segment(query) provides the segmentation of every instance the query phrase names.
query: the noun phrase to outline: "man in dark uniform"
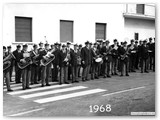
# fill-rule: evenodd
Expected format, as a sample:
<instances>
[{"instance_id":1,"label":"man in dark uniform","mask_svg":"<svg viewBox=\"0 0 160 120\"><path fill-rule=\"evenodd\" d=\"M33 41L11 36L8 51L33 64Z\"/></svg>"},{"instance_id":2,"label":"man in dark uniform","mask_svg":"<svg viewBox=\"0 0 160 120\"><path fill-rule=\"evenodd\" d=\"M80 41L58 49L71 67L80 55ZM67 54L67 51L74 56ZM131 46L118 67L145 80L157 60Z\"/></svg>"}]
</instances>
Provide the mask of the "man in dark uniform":
<instances>
[{"instance_id":1,"label":"man in dark uniform","mask_svg":"<svg viewBox=\"0 0 160 120\"><path fill-rule=\"evenodd\" d=\"M101 55L100 54L99 50L97 48L97 43L94 43L94 45L92 49L92 57L93 55L92 64L92 70L91 74L92 72L91 77L92 80L97 79L99 79L98 69L101 64L100 62L96 62L97 57L98 58L100 58Z\"/></svg>"},{"instance_id":2,"label":"man in dark uniform","mask_svg":"<svg viewBox=\"0 0 160 120\"><path fill-rule=\"evenodd\" d=\"M18 83L23 83L21 82L21 78L22 70L18 67L17 63L20 61L18 61L20 57L21 53L21 45L17 45L17 48L14 52L13 50L13 54L16 58L14 64L15 62L14 66L15 64L15 82Z\"/></svg>"},{"instance_id":3,"label":"man in dark uniform","mask_svg":"<svg viewBox=\"0 0 160 120\"><path fill-rule=\"evenodd\" d=\"M75 43L73 52L71 52L71 59L70 64L71 62L71 66L72 70L71 68L72 72L72 83L76 82L80 82L76 79L78 79L78 72L80 65L80 63L82 62L78 61L80 57L80 53L78 49L78 45L76 44Z\"/></svg>"},{"instance_id":4,"label":"man in dark uniform","mask_svg":"<svg viewBox=\"0 0 160 120\"><path fill-rule=\"evenodd\" d=\"M12 75L14 63L14 60L12 58L11 62L11 66L9 71L10 75L10 82L12 82ZM8 51L7 49L7 54L8 56L11 52L12 54L11 47L12 46L7 46Z\"/></svg>"},{"instance_id":5,"label":"man in dark uniform","mask_svg":"<svg viewBox=\"0 0 160 120\"><path fill-rule=\"evenodd\" d=\"M51 63L49 64L45 66L44 66L40 64L42 68L42 72L41 75L42 73L41 79L42 77L42 83L41 81L42 87L44 87L46 82L46 86L50 86L49 81L50 74L51 68ZM46 56L49 51L49 45L47 42L45 45L45 49L41 51L40 50L39 57L40 61L44 59L46 60L48 56ZM52 57L54 55L50 54L49 57Z\"/></svg>"},{"instance_id":6,"label":"man in dark uniform","mask_svg":"<svg viewBox=\"0 0 160 120\"><path fill-rule=\"evenodd\" d=\"M138 56L139 62L138 69L140 67L141 69L141 63L142 59L141 50L143 43L143 41L141 40L139 41L138 50Z\"/></svg>"},{"instance_id":7,"label":"man in dark uniform","mask_svg":"<svg viewBox=\"0 0 160 120\"><path fill-rule=\"evenodd\" d=\"M54 46L55 51L53 53L55 57L55 58L52 63L53 63L52 76L52 82L57 82L58 80L58 72L60 68L59 67L60 51L58 47L60 45L57 43L55 43Z\"/></svg>"},{"instance_id":8,"label":"man in dark uniform","mask_svg":"<svg viewBox=\"0 0 160 120\"><path fill-rule=\"evenodd\" d=\"M59 83L60 85L64 83L67 84L69 84L68 77L68 67L70 60L70 53L68 53L67 49L65 44L62 45L62 50L60 52L60 61L59 59L60 63L59 66L60 64L60 79Z\"/></svg>"},{"instance_id":9,"label":"man in dark uniform","mask_svg":"<svg viewBox=\"0 0 160 120\"><path fill-rule=\"evenodd\" d=\"M39 60L38 67L38 81L42 80L41 79L42 67L41 65L40 67L40 62ZM38 54L40 54L40 52L44 50L43 45L43 43L41 41L39 44Z\"/></svg>"},{"instance_id":10,"label":"man in dark uniform","mask_svg":"<svg viewBox=\"0 0 160 120\"><path fill-rule=\"evenodd\" d=\"M81 75L81 67L82 69L81 63L80 63L78 71L78 77L81 77L80 73ZM82 44L80 44L78 50L80 54L80 58L81 58L81 54Z\"/></svg>"},{"instance_id":11,"label":"man in dark uniform","mask_svg":"<svg viewBox=\"0 0 160 120\"><path fill-rule=\"evenodd\" d=\"M135 62L136 58L135 60L136 56L136 51L137 53L135 46L134 42L135 42L132 38L131 42L132 43L128 45L129 51L129 72L136 72L135 69Z\"/></svg>"},{"instance_id":12,"label":"man in dark uniform","mask_svg":"<svg viewBox=\"0 0 160 120\"><path fill-rule=\"evenodd\" d=\"M152 70L153 62L153 48L154 50L153 46L152 39L150 36L149 41L147 44L147 45L149 48L149 54L148 65L147 63L148 67L147 68L151 70Z\"/></svg>"},{"instance_id":13,"label":"man in dark uniform","mask_svg":"<svg viewBox=\"0 0 160 120\"><path fill-rule=\"evenodd\" d=\"M110 41L109 43L109 40L105 40L107 41L105 42L103 47L102 50L103 55L103 59L104 63L103 61L104 69L103 74L104 78L109 77L110 79L111 75L110 76L111 68L111 64L112 60L111 49L112 49L109 45Z\"/></svg>"},{"instance_id":14,"label":"man in dark uniform","mask_svg":"<svg viewBox=\"0 0 160 120\"><path fill-rule=\"evenodd\" d=\"M29 64L28 66L22 69L22 85L23 89L22 87L23 90L28 89L32 89L29 87L29 83L31 78L31 67ZM28 47L28 45L26 44L24 45L23 46L23 50L22 50L20 55L19 62L21 62L25 63L27 61L24 59L31 57L27 55L28 56L24 55L30 53L27 51Z\"/></svg>"},{"instance_id":15,"label":"man in dark uniform","mask_svg":"<svg viewBox=\"0 0 160 120\"><path fill-rule=\"evenodd\" d=\"M154 39L154 43L152 44L153 46L153 73L155 70L155 37Z\"/></svg>"},{"instance_id":16,"label":"man in dark uniform","mask_svg":"<svg viewBox=\"0 0 160 120\"><path fill-rule=\"evenodd\" d=\"M120 69L121 75L119 76L123 76L124 71L124 67L125 65L125 70L126 76L129 76L128 71L128 63L129 65L128 61L129 63L128 52L127 42L125 41L126 42L122 43L122 46L118 48L118 53L120 57Z\"/></svg>"},{"instance_id":17,"label":"man in dark uniform","mask_svg":"<svg viewBox=\"0 0 160 120\"><path fill-rule=\"evenodd\" d=\"M70 60L68 67L68 80L71 80L72 70L71 62ZM72 50L74 49L70 48L71 42L67 41L67 43L66 48L68 53L70 54L74 51Z\"/></svg>"},{"instance_id":18,"label":"man in dark uniform","mask_svg":"<svg viewBox=\"0 0 160 120\"><path fill-rule=\"evenodd\" d=\"M148 73L147 68L147 61L149 57L149 52L148 54L149 47L147 45L147 40L144 40L143 43L141 50L141 73L145 72Z\"/></svg>"},{"instance_id":19,"label":"man in dark uniform","mask_svg":"<svg viewBox=\"0 0 160 120\"><path fill-rule=\"evenodd\" d=\"M31 51L31 55L33 63L32 62L31 69L31 85L36 84L38 84L38 61L39 63L38 58L38 48L37 50L38 47L35 43L33 46L33 50Z\"/></svg>"},{"instance_id":20,"label":"man in dark uniform","mask_svg":"<svg viewBox=\"0 0 160 120\"><path fill-rule=\"evenodd\" d=\"M138 41L135 41L135 48L136 52L135 59L135 69L138 69L139 61L138 48Z\"/></svg>"},{"instance_id":21,"label":"man in dark uniform","mask_svg":"<svg viewBox=\"0 0 160 120\"><path fill-rule=\"evenodd\" d=\"M89 55L89 41L85 42L85 47L83 47L81 51L82 65L83 69L82 76L82 81L84 81L88 80L89 68L89 58L90 60Z\"/></svg>"},{"instance_id":22,"label":"man in dark uniform","mask_svg":"<svg viewBox=\"0 0 160 120\"><path fill-rule=\"evenodd\" d=\"M118 61L118 47L119 47L117 43L118 43L117 39L115 39L113 40L114 44L112 45L111 46L112 50L113 48L112 53L112 75L118 75L117 71Z\"/></svg>"},{"instance_id":23,"label":"man in dark uniform","mask_svg":"<svg viewBox=\"0 0 160 120\"><path fill-rule=\"evenodd\" d=\"M7 91L12 92L10 91L14 91L10 88L10 71L9 73L10 69L9 67L8 70L7 68L4 72L3 70L3 77L5 78L3 78L5 81L7 87ZM6 48L7 47L3 46L3 64L7 62L7 56L8 56L6 52Z\"/></svg>"}]
</instances>

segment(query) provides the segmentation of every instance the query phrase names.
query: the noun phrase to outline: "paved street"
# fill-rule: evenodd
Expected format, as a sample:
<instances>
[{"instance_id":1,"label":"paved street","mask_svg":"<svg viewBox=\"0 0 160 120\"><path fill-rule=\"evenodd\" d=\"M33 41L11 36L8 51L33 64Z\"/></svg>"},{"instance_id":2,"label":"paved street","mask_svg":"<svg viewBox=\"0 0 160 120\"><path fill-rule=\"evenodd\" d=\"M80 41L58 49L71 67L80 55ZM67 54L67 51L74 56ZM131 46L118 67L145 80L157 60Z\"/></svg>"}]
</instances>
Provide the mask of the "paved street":
<instances>
[{"instance_id":1,"label":"paved street","mask_svg":"<svg viewBox=\"0 0 160 120\"><path fill-rule=\"evenodd\" d=\"M13 92L6 92L6 88L4 85L3 104L4 116L24 116L43 117L50 116L48 117L59 116L120 116L129 115L133 112L155 112L155 72L145 73L141 74L139 71L135 73L130 73L129 77L123 76L125 77L114 76L111 78L102 78L88 81L84 82L80 81L80 83L67 84L59 85L55 82L56 83L52 83L51 82L52 86L47 87L40 87L40 84L35 85L31 85L32 89L26 90L22 90L21 84L12 84ZM89 107L96 105L101 106L101 105L105 106L109 104L112 111L105 111L103 112L99 110L97 112Z\"/></svg>"}]
</instances>

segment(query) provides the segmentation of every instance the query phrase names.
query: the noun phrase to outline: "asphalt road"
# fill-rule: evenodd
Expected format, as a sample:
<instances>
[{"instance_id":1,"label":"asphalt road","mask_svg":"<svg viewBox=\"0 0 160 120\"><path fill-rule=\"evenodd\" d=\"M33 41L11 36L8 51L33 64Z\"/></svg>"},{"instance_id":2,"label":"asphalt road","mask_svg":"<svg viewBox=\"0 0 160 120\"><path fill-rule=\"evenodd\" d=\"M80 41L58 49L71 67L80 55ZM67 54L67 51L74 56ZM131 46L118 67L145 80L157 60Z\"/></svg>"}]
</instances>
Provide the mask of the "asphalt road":
<instances>
[{"instance_id":1,"label":"asphalt road","mask_svg":"<svg viewBox=\"0 0 160 120\"><path fill-rule=\"evenodd\" d=\"M42 88L40 84L36 85L32 85L30 90L25 90L25 92L18 92L22 91L21 84L15 85L17 84L12 84L13 92L7 93L4 86L3 99L3 112L4 116L14 116L43 117L66 116L130 116L132 112L155 112L155 72L145 73L141 73L137 72L135 73L130 73L129 77L123 76L125 77L113 76L110 78L102 78L78 83L74 83L70 85L59 85L56 83L52 83L52 86Z\"/></svg>"}]
</instances>

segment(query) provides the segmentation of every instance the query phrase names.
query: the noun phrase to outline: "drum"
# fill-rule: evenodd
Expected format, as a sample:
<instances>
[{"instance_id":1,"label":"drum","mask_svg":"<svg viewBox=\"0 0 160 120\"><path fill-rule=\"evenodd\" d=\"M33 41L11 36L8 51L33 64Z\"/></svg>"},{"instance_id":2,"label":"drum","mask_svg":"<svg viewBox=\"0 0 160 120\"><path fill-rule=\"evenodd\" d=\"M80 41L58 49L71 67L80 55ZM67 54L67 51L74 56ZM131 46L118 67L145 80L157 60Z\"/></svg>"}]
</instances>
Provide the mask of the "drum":
<instances>
[{"instance_id":1,"label":"drum","mask_svg":"<svg viewBox=\"0 0 160 120\"><path fill-rule=\"evenodd\" d=\"M100 62L102 61L102 58L98 58L94 60L96 61L95 62L99 63Z\"/></svg>"}]
</instances>

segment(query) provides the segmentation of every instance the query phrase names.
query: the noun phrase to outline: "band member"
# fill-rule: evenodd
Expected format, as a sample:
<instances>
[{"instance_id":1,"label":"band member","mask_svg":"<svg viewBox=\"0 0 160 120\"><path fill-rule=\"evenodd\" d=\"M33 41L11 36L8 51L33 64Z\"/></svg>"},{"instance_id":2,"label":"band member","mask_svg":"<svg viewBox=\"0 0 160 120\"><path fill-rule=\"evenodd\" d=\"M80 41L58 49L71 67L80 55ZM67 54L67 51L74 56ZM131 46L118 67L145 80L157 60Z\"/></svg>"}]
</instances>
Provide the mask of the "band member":
<instances>
[{"instance_id":1,"label":"band member","mask_svg":"<svg viewBox=\"0 0 160 120\"><path fill-rule=\"evenodd\" d=\"M100 66L102 61L96 61L96 59L101 58L99 50L97 48L97 43L94 43L94 45L92 49L92 57L93 55L92 67L91 78L92 80L97 79L99 79L98 70L99 66Z\"/></svg>"},{"instance_id":2,"label":"band member","mask_svg":"<svg viewBox=\"0 0 160 120\"><path fill-rule=\"evenodd\" d=\"M103 61L104 69L103 74L104 78L109 77L110 79L111 75L110 77L111 68L111 64L112 58L111 52L112 48L109 46L109 42L107 39L105 43L104 41L104 44L102 45L104 45L102 49L103 57L103 59L104 63Z\"/></svg>"},{"instance_id":3,"label":"band member","mask_svg":"<svg viewBox=\"0 0 160 120\"><path fill-rule=\"evenodd\" d=\"M153 73L155 70L155 39L154 37L153 49Z\"/></svg>"},{"instance_id":4,"label":"band member","mask_svg":"<svg viewBox=\"0 0 160 120\"><path fill-rule=\"evenodd\" d=\"M57 83L58 79L58 70L60 69L59 64L60 55L59 44L57 43L55 43L53 47L54 50L55 48L55 51L53 53L55 57L55 58L52 63L53 64L52 75L52 81L55 82L56 81Z\"/></svg>"},{"instance_id":5,"label":"band member","mask_svg":"<svg viewBox=\"0 0 160 120\"><path fill-rule=\"evenodd\" d=\"M38 84L38 62L39 64L38 55L39 57L38 52L38 48L37 50L38 47L35 43L33 46L33 51L31 51L32 60L33 62L31 66L31 85L36 84Z\"/></svg>"},{"instance_id":6,"label":"band member","mask_svg":"<svg viewBox=\"0 0 160 120\"><path fill-rule=\"evenodd\" d=\"M3 72L3 76L7 87L7 91L13 91L10 87L10 69L11 68L7 69L4 71ZM8 61L6 60L7 58L6 57L8 56L6 52L6 48L7 47L3 46L3 64L6 64L4 63Z\"/></svg>"},{"instance_id":7,"label":"band member","mask_svg":"<svg viewBox=\"0 0 160 120\"><path fill-rule=\"evenodd\" d=\"M148 73L147 68L147 60L149 57L149 52L148 54L149 47L147 45L147 41L145 40L144 39L143 44L141 50L141 73L145 72Z\"/></svg>"},{"instance_id":8,"label":"band member","mask_svg":"<svg viewBox=\"0 0 160 120\"><path fill-rule=\"evenodd\" d=\"M14 51L13 50L13 54L15 57L16 58L14 64L15 62L15 82L18 83L22 83L21 80L22 70L18 67L18 63L20 58L21 52L21 45L17 45L16 47L18 48Z\"/></svg>"},{"instance_id":9,"label":"band member","mask_svg":"<svg viewBox=\"0 0 160 120\"><path fill-rule=\"evenodd\" d=\"M82 65L83 69L82 76L82 81L84 81L88 80L89 68L89 58L90 60L89 55L90 57L89 52L90 54L89 49L89 41L85 42L85 47L83 47L81 51Z\"/></svg>"},{"instance_id":10,"label":"band member","mask_svg":"<svg viewBox=\"0 0 160 120\"><path fill-rule=\"evenodd\" d=\"M78 77L81 77L80 73L81 75L81 67L82 69L81 63L80 63L78 71ZM82 44L80 44L78 50L80 54L80 56L81 58L81 54Z\"/></svg>"},{"instance_id":11,"label":"band member","mask_svg":"<svg viewBox=\"0 0 160 120\"><path fill-rule=\"evenodd\" d=\"M153 47L152 38L149 38L149 43L148 41L147 45L149 48L149 56L148 63L147 66L148 64L148 69L152 70L153 62L153 50L154 48Z\"/></svg>"},{"instance_id":12,"label":"band member","mask_svg":"<svg viewBox=\"0 0 160 120\"><path fill-rule=\"evenodd\" d=\"M142 58L141 51L143 43L143 41L141 40L139 41L138 50L138 56L139 60L138 64L139 62L138 69L140 67L141 69L141 64Z\"/></svg>"},{"instance_id":13,"label":"band member","mask_svg":"<svg viewBox=\"0 0 160 120\"><path fill-rule=\"evenodd\" d=\"M12 74L13 70L14 60L12 58L11 62L11 66L9 71L10 75L10 82L12 82ZM11 50L11 46L7 46L8 51L7 49L7 55L9 55L12 51Z\"/></svg>"},{"instance_id":14,"label":"band member","mask_svg":"<svg viewBox=\"0 0 160 120\"><path fill-rule=\"evenodd\" d=\"M41 79L42 67L40 64L40 60L39 59L38 68L38 81L42 80ZM43 43L41 41L39 44L38 54L40 54L40 52L44 50L43 45Z\"/></svg>"},{"instance_id":15,"label":"band member","mask_svg":"<svg viewBox=\"0 0 160 120\"><path fill-rule=\"evenodd\" d=\"M112 51L112 75L118 75L117 71L118 61L118 46L119 48L118 44L117 39L115 39L113 40L114 44L112 45L111 46L113 50Z\"/></svg>"},{"instance_id":16,"label":"band member","mask_svg":"<svg viewBox=\"0 0 160 120\"><path fill-rule=\"evenodd\" d=\"M71 62L70 60L72 71L72 83L76 82L80 82L76 79L78 79L78 72L81 62L80 53L78 49L78 45L76 44L75 43L73 52L71 52Z\"/></svg>"},{"instance_id":17,"label":"band member","mask_svg":"<svg viewBox=\"0 0 160 120\"><path fill-rule=\"evenodd\" d=\"M62 50L60 52L60 80L59 84L64 84L62 83L69 84L68 79L68 68L70 60L70 53L68 52L65 44L62 45Z\"/></svg>"},{"instance_id":18,"label":"band member","mask_svg":"<svg viewBox=\"0 0 160 120\"><path fill-rule=\"evenodd\" d=\"M120 64L121 72L120 70L121 74L120 76L123 76L123 73L125 72L127 77L128 75L129 77L128 70L129 59L128 56L128 51L127 42L125 41L122 46L123 47L119 47L118 49L118 53L120 57ZM125 71L124 71L124 67L125 67Z\"/></svg>"},{"instance_id":19,"label":"band member","mask_svg":"<svg viewBox=\"0 0 160 120\"><path fill-rule=\"evenodd\" d=\"M136 52L135 59L135 69L138 69L139 59L139 55L138 51L139 53L138 48L138 41L135 41L135 48Z\"/></svg>"},{"instance_id":20,"label":"band member","mask_svg":"<svg viewBox=\"0 0 160 120\"><path fill-rule=\"evenodd\" d=\"M42 79L41 83L42 85L40 86L44 87L46 82L46 86L50 86L49 81L50 74L51 68L51 63L45 66L43 65L41 65L41 62L40 64L42 68L42 72L41 75L42 73L41 79ZM52 57L53 55L54 54L49 54L49 56L46 56L49 51L49 45L47 42L45 45L45 49L41 51L40 50L39 57L41 60L40 61L44 60L42 59L46 60L49 58L47 57Z\"/></svg>"},{"instance_id":21,"label":"band member","mask_svg":"<svg viewBox=\"0 0 160 120\"><path fill-rule=\"evenodd\" d=\"M71 77L70 77L72 74L71 61L69 61L68 70L68 80L71 80ZM67 41L67 45L66 50L67 48L67 53L71 54L73 51L74 50L70 48L71 42Z\"/></svg>"},{"instance_id":22,"label":"band member","mask_svg":"<svg viewBox=\"0 0 160 120\"><path fill-rule=\"evenodd\" d=\"M28 89L32 89L29 87L29 83L31 78L31 68L29 67L31 67L29 64L28 66L22 69L22 85L23 89L22 87L23 90ZM19 62L25 63L28 62L27 59L30 59L30 53L26 50L28 49L28 45L26 44L24 45L23 46L23 50L21 52Z\"/></svg>"},{"instance_id":23,"label":"band member","mask_svg":"<svg viewBox=\"0 0 160 120\"><path fill-rule=\"evenodd\" d=\"M129 49L129 54L130 52L129 59L129 72L136 72L135 69L135 62L136 58L135 60L136 56L136 52L137 52L135 48L134 41L132 38L131 42L132 43L128 45Z\"/></svg>"},{"instance_id":24,"label":"band member","mask_svg":"<svg viewBox=\"0 0 160 120\"><path fill-rule=\"evenodd\" d=\"M100 54L102 55L103 54L102 51L103 45L103 41L101 40L97 40L97 48ZM101 64L100 66L99 64L98 70L98 74L99 76L103 75L104 67L103 69L103 64Z\"/></svg>"}]
</instances>

